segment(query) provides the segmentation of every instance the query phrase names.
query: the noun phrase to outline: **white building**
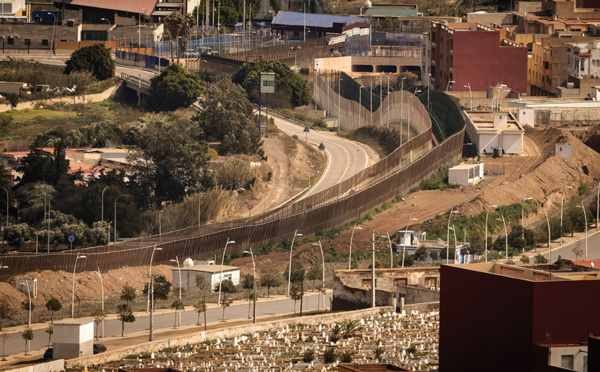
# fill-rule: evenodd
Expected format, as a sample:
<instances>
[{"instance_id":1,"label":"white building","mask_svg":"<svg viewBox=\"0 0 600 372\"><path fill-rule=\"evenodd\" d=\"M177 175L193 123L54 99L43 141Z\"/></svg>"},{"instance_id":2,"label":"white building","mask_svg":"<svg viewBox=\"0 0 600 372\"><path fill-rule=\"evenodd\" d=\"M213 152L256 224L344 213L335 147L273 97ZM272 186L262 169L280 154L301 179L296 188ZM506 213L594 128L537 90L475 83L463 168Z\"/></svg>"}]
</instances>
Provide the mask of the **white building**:
<instances>
[{"instance_id":1,"label":"white building","mask_svg":"<svg viewBox=\"0 0 600 372\"><path fill-rule=\"evenodd\" d=\"M465 116L467 127L467 133L472 142L476 145L478 154L493 154L495 148L500 148L503 153L507 154L520 155L523 150L523 143L524 131L522 127L512 114L507 112L470 111L466 111Z\"/></svg>"},{"instance_id":2,"label":"white building","mask_svg":"<svg viewBox=\"0 0 600 372\"><path fill-rule=\"evenodd\" d=\"M584 76L591 76L596 78L600 77L600 40L594 40L592 43L568 44L567 51L567 68L568 74L580 78Z\"/></svg>"},{"instance_id":3,"label":"white building","mask_svg":"<svg viewBox=\"0 0 600 372\"><path fill-rule=\"evenodd\" d=\"M91 318L82 318L76 319L70 318L54 322L53 329L53 359L66 359L77 358L83 356L93 355L94 320Z\"/></svg>"},{"instance_id":4,"label":"white building","mask_svg":"<svg viewBox=\"0 0 600 372\"><path fill-rule=\"evenodd\" d=\"M451 185L472 186L479 182L483 178L484 174L484 163L478 163L476 164L461 164L456 166L449 169L448 176L448 183Z\"/></svg>"},{"instance_id":5,"label":"white building","mask_svg":"<svg viewBox=\"0 0 600 372\"><path fill-rule=\"evenodd\" d=\"M203 264L199 265L194 264L191 259L186 259L181 268L181 281L179 277L179 271L176 267L172 271L172 278L173 288L177 288L181 287L190 292L197 291L196 282L196 278L200 277L204 278L206 282L210 283L212 292L218 285L221 278L221 265L210 264L208 265ZM223 265L223 280L231 280L235 286L240 283L240 268L227 265Z\"/></svg>"}]
</instances>

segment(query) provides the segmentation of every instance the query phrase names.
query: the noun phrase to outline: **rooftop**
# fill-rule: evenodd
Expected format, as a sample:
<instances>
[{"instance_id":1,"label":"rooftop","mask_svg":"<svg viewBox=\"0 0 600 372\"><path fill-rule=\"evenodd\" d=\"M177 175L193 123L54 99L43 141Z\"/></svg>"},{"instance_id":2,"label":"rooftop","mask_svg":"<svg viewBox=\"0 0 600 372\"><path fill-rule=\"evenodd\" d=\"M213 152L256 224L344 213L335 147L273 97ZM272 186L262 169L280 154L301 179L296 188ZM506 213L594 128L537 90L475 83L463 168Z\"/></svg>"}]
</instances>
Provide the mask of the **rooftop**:
<instances>
[{"instance_id":1,"label":"rooftop","mask_svg":"<svg viewBox=\"0 0 600 372\"><path fill-rule=\"evenodd\" d=\"M498 132L523 132L524 130L518 122L513 116L506 112L478 111L465 111L466 116L467 115L469 123L473 125L477 131ZM506 127L494 127L494 114L498 114L502 113L508 116Z\"/></svg>"},{"instance_id":2,"label":"rooftop","mask_svg":"<svg viewBox=\"0 0 600 372\"><path fill-rule=\"evenodd\" d=\"M582 273L580 272L554 272L546 271L529 267L520 266L495 263L477 263L479 264L459 265L452 265L456 268L487 273L497 275L528 281L553 281L600 280L599 272L594 271Z\"/></svg>"},{"instance_id":3,"label":"rooftop","mask_svg":"<svg viewBox=\"0 0 600 372\"><path fill-rule=\"evenodd\" d=\"M480 163L463 163L461 164L460 164L450 168L451 169L469 169L480 166Z\"/></svg>"},{"instance_id":4,"label":"rooftop","mask_svg":"<svg viewBox=\"0 0 600 372\"><path fill-rule=\"evenodd\" d=\"M147 16L150 16L155 7L157 0L143 0L133 1L111 0L72 0L69 5L81 6L120 11L134 13L141 13Z\"/></svg>"},{"instance_id":5,"label":"rooftop","mask_svg":"<svg viewBox=\"0 0 600 372\"><path fill-rule=\"evenodd\" d=\"M83 325L94 322L94 318L68 318L60 320L54 321L54 325Z\"/></svg>"},{"instance_id":6,"label":"rooftop","mask_svg":"<svg viewBox=\"0 0 600 372\"><path fill-rule=\"evenodd\" d=\"M293 12L279 11L272 21L272 25L277 26L300 26L324 28L332 28L336 24L341 24L346 25L356 23L369 23L368 18L360 17L339 16L320 14L313 14L311 13L307 14L299 12Z\"/></svg>"},{"instance_id":7,"label":"rooftop","mask_svg":"<svg viewBox=\"0 0 600 372\"><path fill-rule=\"evenodd\" d=\"M193 265L195 266L187 267L182 267L181 270L196 271L203 272L216 273L220 273L222 269L223 271L223 272L240 270L240 268L238 267L231 266L227 265L223 265L223 266L221 270L221 265ZM177 268L173 268L172 270L178 270Z\"/></svg>"}]
</instances>

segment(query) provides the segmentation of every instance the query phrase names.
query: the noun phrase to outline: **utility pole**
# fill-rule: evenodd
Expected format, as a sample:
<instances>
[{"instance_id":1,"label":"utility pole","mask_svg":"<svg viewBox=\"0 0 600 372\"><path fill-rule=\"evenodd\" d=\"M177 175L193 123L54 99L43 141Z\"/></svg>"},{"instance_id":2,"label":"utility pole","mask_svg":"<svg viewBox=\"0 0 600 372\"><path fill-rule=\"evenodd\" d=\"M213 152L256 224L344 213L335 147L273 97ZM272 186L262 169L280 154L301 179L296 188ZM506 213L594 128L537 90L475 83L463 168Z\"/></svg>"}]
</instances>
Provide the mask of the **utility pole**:
<instances>
[{"instance_id":1,"label":"utility pole","mask_svg":"<svg viewBox=\"0 0 600 372\"><path fill-rule=\"evenodd\" d=\"M376 307L376 299L375 278L375 230L372 230L372 261L371 276L371 280L372 302L372 306L370 307Z\"/></svg>"}]
</instances>

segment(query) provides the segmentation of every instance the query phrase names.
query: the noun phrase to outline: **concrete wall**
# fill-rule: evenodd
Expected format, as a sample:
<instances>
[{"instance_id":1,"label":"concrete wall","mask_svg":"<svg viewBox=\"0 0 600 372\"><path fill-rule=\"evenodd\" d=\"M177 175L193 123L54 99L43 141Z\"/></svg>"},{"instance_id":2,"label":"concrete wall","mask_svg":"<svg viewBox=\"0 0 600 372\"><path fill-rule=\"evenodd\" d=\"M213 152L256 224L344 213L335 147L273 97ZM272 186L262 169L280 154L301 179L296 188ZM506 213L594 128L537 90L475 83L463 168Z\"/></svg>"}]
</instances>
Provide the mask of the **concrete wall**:
<instances>
[{"instance_id":1,"label":"concrete wall","mask_svg":"<svg viewBox=\"0 0 600 372\"><path fill-rule=\"evenodd\" d=\"M93 347L94 325L94 321L89 321L88 323L82 324L66 324L54 323L53 345L54 349L53 354L55 358L68 359L91 355L93 354Z\"/></svg>"},{"instance_id":2,"label":"concrete wall","mask_svg":"<svg viewBox=\"0 0 600 372\"><path fill-rule=\"evenodd\" d=\"M490 25L488 24L508 25L513 24L514 21L512 13L482 13L484 14L476 13L467 13L467 23L480 23Z\"/></svg>"},{"instance_id":3,"label":"concrete wall","mask_svg":"<svg viewBox=\"0 0 600 372\"><path fill-rule=\"evenodd\" d=\"M555 154L559 156L563 157L567 159L571 159L572 153L572 145L570 144L560 143L556 143L555 146Z\"/></svg>"},{"instance_id":4,"label":"concrete wall","mask_svg":"<svg viewBox=\"0 0 600 372\"><path fill-rule=\"evenodd\" d=\"M20 368L10 369L10 372L59 372L65 370L65 359L59 359L53 361L42 363L36 364L29 366Z\"/></svg>"},{"instance_id":5,"label":"concrete wall","mask_svg":"<svg viewBox=\"0 0 600 372\"><path fill-rule=\"evenodd\" d=\"M358 320L362 318L373 316L382 312L389 312L394 310L390 307L379 307L349 312L328 314L276 321L232 327L204 332L199 332L192 335L166 340L147 342L134 346L121 349L117 351L109 351L99 354L74 360L68 360L66 363L68 368L77 366L82 367L97 364L104 364L111 361L119 360L128 355L154 352L169 347L177 347L189 344L199 343L208 340L231 338L250 333L259 332L270 331L274 329L281 329L288 325L300 322L307 325L330 324L338 323L342 320Z\"/></svg>"},{"instance_id":6,"label":"concrete wall","mask_svg":"<svg viewBox=\"0 0 600 372\"><path fill-rule=\"evenodd\" d=\"M522 153L523 145L523 136L524 136L523 132L507 132L509 131L503 133L503 148L506 154L512 154L519 155Z\"/></svg>"},{"instance_id":7,"label":"concrete wall","mask_svg":"<svg viewBox=\"0 0 600 372\"><path fill-rule=\"evenodd\" d=\"M573 368L568 368L577 371L583 371L584 363L584 355L586 358L588 354L587 345L577 345L579 346L561 347L552 347L551 352L549 356L549 364L553 366L562 367L561 361L563 356L573 356ZM570 367L565 365L564 368Z\"/></svg>"}]
</instances>

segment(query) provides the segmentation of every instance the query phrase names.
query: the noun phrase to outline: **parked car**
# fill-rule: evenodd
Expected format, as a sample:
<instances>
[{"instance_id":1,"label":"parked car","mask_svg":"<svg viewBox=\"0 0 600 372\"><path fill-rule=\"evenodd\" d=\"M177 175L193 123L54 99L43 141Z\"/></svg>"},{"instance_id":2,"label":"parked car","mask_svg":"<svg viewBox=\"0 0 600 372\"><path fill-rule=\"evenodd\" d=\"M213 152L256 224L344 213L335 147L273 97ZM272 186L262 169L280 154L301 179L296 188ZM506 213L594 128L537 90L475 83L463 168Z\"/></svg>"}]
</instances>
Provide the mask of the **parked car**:
<instances>
[{"instance_id":1,"label":"parked car","mask_svg":"<svg viewBox=\"0 0 600 372\"><path fill-rule=\"evenodd\" d=\"M93 344L93 354L96 354L106 352L107 350L106 346L103 344Z\"/></svg>"},{"instance_id":2,"label":"parked car","mask_svg":"<svg viewBox=\"0 0 600 372\"><path fill-rule=\"evenodd\" d=\"M43 360L45 361L48 361L53 360L53 348L49 348L44 352L43 356Z\"/></svg>"}]
</instances>

